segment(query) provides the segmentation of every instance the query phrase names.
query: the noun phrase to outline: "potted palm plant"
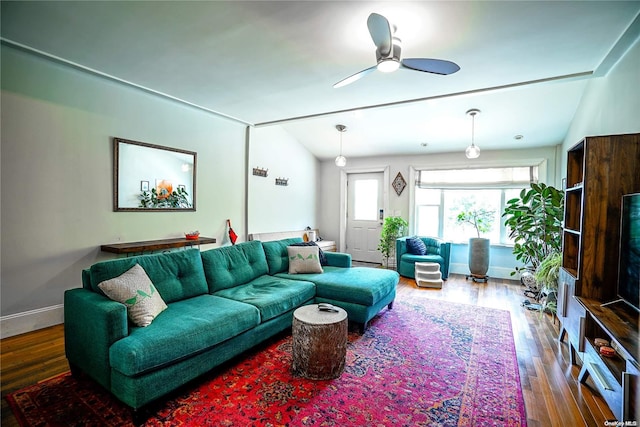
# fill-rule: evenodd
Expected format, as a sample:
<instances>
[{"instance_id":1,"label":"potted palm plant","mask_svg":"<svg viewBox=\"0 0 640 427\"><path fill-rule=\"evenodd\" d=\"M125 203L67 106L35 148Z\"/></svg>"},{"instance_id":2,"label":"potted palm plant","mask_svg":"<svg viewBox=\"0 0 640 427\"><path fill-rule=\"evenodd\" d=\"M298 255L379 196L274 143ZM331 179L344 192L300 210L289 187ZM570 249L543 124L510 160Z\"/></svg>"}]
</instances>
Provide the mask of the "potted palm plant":
<instances>
[{"instance_id":1,"label":"potted palm plant","mask_svg":"<svg viewBox=\"0 0 640 427\"><path fill-rule=\"evenodd\" d=\"M396 239L405 235L408 225L407 221L400 217L389 216L384 219L384 221L379 244L378 249L381 253L385 262L386 268L389 268L390 260L395 257L395 251Z\"/></svg>"},{"instance_id":2,"label":"potted palm plant","mask_svg":"<svg viewBox=\"0 0 640 427\"><path fill-rule=\"evenodd\" d=\"M481 237L481 233L489 232L492 228L495 211L482 208L472 207L459 213L456 219L459 224L473 226L476 232L476 237L469 238L469 268L471 276L474 281L482 280L486 281L490 258L490 240L486 238Z\"/></svg>"}]
</instances>

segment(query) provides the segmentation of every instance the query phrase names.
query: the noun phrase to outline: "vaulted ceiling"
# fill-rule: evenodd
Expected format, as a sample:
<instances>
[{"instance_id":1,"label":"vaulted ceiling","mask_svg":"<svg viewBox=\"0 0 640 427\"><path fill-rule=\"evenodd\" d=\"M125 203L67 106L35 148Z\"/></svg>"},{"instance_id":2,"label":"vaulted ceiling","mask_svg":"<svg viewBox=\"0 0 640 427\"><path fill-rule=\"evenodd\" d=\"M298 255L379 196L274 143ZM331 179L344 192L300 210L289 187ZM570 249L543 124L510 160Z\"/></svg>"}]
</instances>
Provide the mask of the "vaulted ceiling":
<instances>
[{"instance_id":1,"label":"vaulted ceiling","mask_svg":"<svg viewBox=\"0 0 640 427\"><path fill-rule=\"evenodd\" d=\"M640 1L407 1L379 2L357 1L233 1L114 2L2 1L2 44L21 48L159 93L257 127L280 124L320 159L335 157L338 149L337 123L349 126L343 142L346 157L462 151L471 140L471 119L464 113L473 107L482 110L475 123L476 142L483 150L557 145L562 142L588 81L605 75L640 35ZM419 57L447 59L460 65L460 72L445 76L401 69L388 75L376 71L350 85L334 90L333 83L375 64L375 48L367 28L367 18L373 11L383 15L396 25L402 41L404 58Z\"/></svg>"}]
</instances>

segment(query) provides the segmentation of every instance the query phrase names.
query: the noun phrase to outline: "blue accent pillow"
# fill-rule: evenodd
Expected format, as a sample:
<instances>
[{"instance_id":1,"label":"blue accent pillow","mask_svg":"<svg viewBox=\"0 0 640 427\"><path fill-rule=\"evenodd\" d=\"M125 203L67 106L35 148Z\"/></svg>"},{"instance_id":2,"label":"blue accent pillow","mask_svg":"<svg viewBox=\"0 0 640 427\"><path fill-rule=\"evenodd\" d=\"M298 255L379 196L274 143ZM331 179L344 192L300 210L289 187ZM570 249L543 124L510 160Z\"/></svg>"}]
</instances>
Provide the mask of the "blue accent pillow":
<instances>
[{"instance_id":1,"label":"blue accent pillow","mask_svg":"<svg viewBox=\"0 0 640 427\"><path fill-rule=\"evenodd\" d=\"M321 248L318 247L319 254L319 258L321 266L326 266L328 263L325 255ZM317 246L316 242L310 241L308 242L303 242L290 244L289 246Z\"/></svg>"},{"instance_id":2,"label":"blue accent pillow","mask_svg":"<svg viewBox=\"0 0 640 427\"><path fill-rule=\"evenodd\" d=\"M406 239L406 244L408 253L416 255L425 255L427 251L426 245L424 243L419 237L414 237Z\"/></svg>"}]
</instances>

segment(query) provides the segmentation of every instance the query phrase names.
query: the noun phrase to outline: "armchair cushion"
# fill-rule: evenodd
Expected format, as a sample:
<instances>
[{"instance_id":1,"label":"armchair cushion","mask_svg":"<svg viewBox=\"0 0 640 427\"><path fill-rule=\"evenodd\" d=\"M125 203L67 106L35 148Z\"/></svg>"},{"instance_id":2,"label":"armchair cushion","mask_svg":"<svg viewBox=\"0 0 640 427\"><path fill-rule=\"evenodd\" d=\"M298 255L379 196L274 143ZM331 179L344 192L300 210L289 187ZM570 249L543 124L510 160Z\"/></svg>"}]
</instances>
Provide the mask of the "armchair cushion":
<instances>
[{"instance_id":1,"label":"armchair cushion","mask_svg":"<svg viewBox=\"0 0 640 427\"><path fill-rule=\"evenodd\" d=\"M416 255L424 255L427 251L427 247L421 239L417 237L406 238L407 252Z\"/></svg>"}]
</instances>

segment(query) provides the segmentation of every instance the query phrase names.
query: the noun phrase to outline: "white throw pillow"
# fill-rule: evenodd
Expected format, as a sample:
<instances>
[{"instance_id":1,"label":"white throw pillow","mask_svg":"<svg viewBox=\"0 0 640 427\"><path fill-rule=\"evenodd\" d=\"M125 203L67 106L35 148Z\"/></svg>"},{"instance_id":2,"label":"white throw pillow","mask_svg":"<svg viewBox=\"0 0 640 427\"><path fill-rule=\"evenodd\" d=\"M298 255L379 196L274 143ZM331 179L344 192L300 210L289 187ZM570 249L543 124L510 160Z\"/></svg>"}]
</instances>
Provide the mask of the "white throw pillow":
<instances>
[{"instance_id":1,"label":"white throw pillow","mask_svg":"<svg viewBox=\"0 0 640 427\"><path fill-rule=\"evenodd\" d=\"M101 282L98 286L110 299L117 301L126 305L129 319L136 325L143 327L150 325L157 315L168 307L163 300L143 268L138 263L136 265L121 275L117 277Z\"/></svg>"},{"instance_id":2,"label":"white throw pillow","mask_svg":"<svg viewBox=\"0 0 640 427\"><path fill-rule=\"evenodd\" d=\"M319 248L316 246L287 246L289 261L289 274L308 273L324 273L319 258Z\"/></svg>"}]
</instances>

